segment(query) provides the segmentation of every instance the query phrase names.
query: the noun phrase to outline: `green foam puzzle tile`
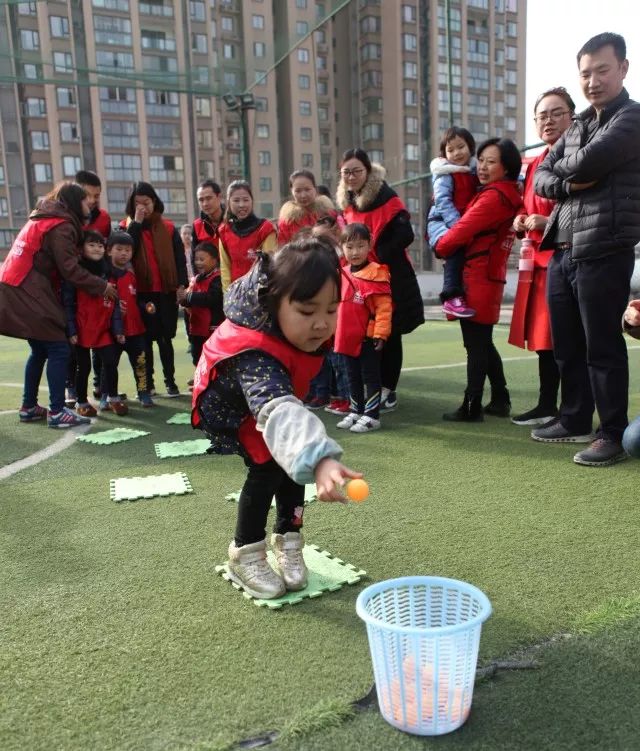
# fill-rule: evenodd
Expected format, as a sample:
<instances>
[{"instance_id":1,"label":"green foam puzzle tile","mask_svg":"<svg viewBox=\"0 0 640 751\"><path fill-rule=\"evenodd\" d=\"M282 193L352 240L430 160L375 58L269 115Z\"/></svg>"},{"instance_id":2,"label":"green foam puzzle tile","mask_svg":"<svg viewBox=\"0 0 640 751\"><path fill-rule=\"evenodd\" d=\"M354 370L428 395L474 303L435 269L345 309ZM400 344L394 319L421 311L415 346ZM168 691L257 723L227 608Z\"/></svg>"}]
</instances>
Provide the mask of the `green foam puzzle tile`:
<instances>
[{"instance_id":1,"label":"green foam puzzle tile","mask_svg":"<svg viewBox=\"0 0 640 751\"><path fill-rule=\"evenodd\" d=\"M78 436L76 440L98 445L106 445L113 444L133 439L150 434L149 431L138 430L126 428L114 428L114 429Z\"/></svg>"},{"instance_id":2,"label":"green foam puzzle tile","mask_svg":"<svg viewBox=\"0 0 640 751\"><path fill-rule=\"evenodd\" d=\"M305 490L304 505L308 505L317 500L317 489L315 483L305 485ZM238 503L241 491L237 491L228 494L225 496L225 500ZM275 498L271 502L271 507L275 507Z\"/></svg>"},{"instance_id":3,"label":"green foam puzzle tile","mask_svg":"<svg viewBox=\"0 0 640 751\"><path fill-rule=\"evenodd\" d=\"M210 439L195 439L195 440L172 442L164 442L155 444L155 449L156 455L160 458L168 458L189 456L205 454L210 445Z\"/></svg>"},{"instance_id":4,"label":"green foam puzzle tile","mask_svg":"<svg viewBox=\"0 0 640 751\"><path fill-rule=\"evenodd\" d=\"M355 584L360 582L366 571L356 569L353 565L345 563L340 559L333 557L331 553L321 550L315 545L304 545L303 554L309 571L307 587L303 590L295 592L288 592L282 597L269 600L254 598L229 578L227 563L215 567L216 572L232 584L235 589L241 592L245 598L253 600L255 605L272 609L279 609L286 605L295 605L306 599L321 597L326 592L337 591L345 584ZM268 558L271 565L275 565L275 555L269 550Z\"/></svg>"},{"instance_id":5,"label":"green foam puzzle tile","mask_svg":"<svg viewBox=\"0 0 640 751\"><path fill-rule=\"evenodd\" d=\"M160 496L179 495L193 492L191 484L186 474L182 472L177 473L127 478L118 478L110 480L110 498L117 502Z\"/></svg>"},{"instance_id":6,"label":"green foam puzzle tile","mask_svg":"<svg viewBox=\"0 0 640 751\"><path fill-rule=\"evenodd\" d=\"M191 412L180 412L176 413L166 421L167 424L186 425L191 425Z\"/></svg>"}]
</instances>

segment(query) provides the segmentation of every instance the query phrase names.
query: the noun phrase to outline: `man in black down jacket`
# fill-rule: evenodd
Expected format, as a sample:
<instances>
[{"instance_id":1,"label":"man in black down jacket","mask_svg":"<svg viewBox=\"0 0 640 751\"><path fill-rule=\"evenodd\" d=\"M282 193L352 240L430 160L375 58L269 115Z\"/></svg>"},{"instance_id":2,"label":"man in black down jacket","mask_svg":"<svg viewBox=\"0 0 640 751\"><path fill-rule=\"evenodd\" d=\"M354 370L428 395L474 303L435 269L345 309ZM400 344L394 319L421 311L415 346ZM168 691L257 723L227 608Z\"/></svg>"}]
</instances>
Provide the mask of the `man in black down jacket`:
<instances>
[{"instance_id":1,"label":"man in black down jacket","mask_svg":"<svg viewBox=\"0 0 640 751\"><path fill-rule=\"evenodd\" d=\"M576 463L591 466L609 466L627 457L620 443L627 421L628 393L628 363L626 347L619 324L627 304L634 263L634 246L640 239L640 105L630 99L622 84L628 70L625 40L617 34L602 33L589 40L577 55L581 89L592 106L579 115L541 164L535 174L535 191L540 195L557 201L540 248L556 248L548 269L548 297L555 357L561 372L562 399L559 419L531 432L535 441L589 443L589 447L573 456ZM594 406L601 420L594 439L591 432Z\"/></svg>"}]
</instances>

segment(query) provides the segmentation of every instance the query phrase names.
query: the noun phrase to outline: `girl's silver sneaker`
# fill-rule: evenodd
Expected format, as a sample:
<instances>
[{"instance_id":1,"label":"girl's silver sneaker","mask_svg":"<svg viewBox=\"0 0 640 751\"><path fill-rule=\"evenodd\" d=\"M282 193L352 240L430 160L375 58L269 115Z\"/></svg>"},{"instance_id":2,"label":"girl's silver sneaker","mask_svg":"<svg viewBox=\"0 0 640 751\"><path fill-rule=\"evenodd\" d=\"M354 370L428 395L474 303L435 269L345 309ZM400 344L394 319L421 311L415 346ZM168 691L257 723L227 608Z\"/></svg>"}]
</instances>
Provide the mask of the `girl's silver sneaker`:
<instances>
[{"instance_id":1,"label":"girl's silver sneaker","mask_svg":"<svg viewBox=\"0 0 640 751\"><path fill-rule=\"evenodd\" d=\"M230 578L250 595L259 599L273 599L284 595L286 591L283 579L272 569L267 560L266 539L261 541L237 547L234 540L230 543L228 551L229 558L228 565L228 573Z\"/></svg>"},{"instance_id":2,"label":"girl's silver sneaker","mask_svg":"<svg viewBox=\"0 0 640 751\"><path fill-rule=\"evenodd\" d=\"M307 585L308 577L308 572L303 555L304 539L301 533L295 532L288 532L283 535L274 533L271 538L271 544L276 557L276 567L281 575L287 590L295 591L304 589Z\"/></svg>"}]
</instances>

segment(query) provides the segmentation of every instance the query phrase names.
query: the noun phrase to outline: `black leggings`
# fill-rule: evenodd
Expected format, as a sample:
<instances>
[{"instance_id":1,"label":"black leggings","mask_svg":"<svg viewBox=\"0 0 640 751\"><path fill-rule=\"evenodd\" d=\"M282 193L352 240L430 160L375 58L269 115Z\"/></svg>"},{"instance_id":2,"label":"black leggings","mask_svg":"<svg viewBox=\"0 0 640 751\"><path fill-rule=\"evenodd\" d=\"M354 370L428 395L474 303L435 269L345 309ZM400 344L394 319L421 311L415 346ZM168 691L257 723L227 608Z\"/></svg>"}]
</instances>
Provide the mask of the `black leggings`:
<instances>
[{"instance_id":1,"label":"black leggings","mask_svg":"<svg viewBox=\"0 0 640 751\"><path fill-rule=\"evenodd\" d=\"M274 494L276 499L276 518L273 531L280 534L292 531L299 531L302 526L305 488L293 481L273 459L263 464L256 464L247 459L248 474L240 495L235 536L235 545L240 546L257 542L265 539L267 518Z\"/></svg>"},{"instance_id":2,"label":"black leggings","mask_svg":"<svg viewBox=\"0 0 640 751\"><path fill-rule=\"evenodd\" d=\"M161 362L163 370L164 382L167 387L175 383L175 375L174 352L173 343L171 338L167 336L159 336L153 340L148 334L145 337L145 352L147 376L147 382L149 389L155 388L154 375L154 362L153 343L156 342L158 347Z\"/></svg>"},{"instance_id":3,"label":"black leggings","mask_svg":"<svg viewBox=\"0 0 640 751\"><path fill-rule=\"evenodd\" d=\"M118 347L117 364L118 366L122 352L126 352L132 368L138 394L143 393L147 393L148 389L146 361L146 356L145 339L144 335L126 336L125 344ZM116 368L116 391L118 382L118 373Z\"/></svg>"},{"instance_id":4,"label":"black leggings","mask_svg":"<svg viewBox=\"0 0 640 751\"><path fill-rule=\"evenodd\" d=\"M101 395L116 398L118 394L117 387L117 372L118 346L113 343L104 347L96 348L92 350L98 354L101 375L105 390ZM76 362L75 385L78 403L87 403L88 380L91 370L91 349L76 345L75 350Z\"/></svg>"},{"instance_id":5,"label":"black leggings","mask_svg":"<svg viewBox=\"0 0 640 751\"><path fill-rule=\"evenodd\" d=\"M501 358L492 340L493 324L482 324L463 319L461 319L460 324L464 345L467 351L467 380L466 395L471 398L482 397L485 380L488 376L491 386L492 396L502 395L506 389L506 382Z\"/></svg>"},{"instance_id":6,"label":"black leggings","mask_svg":"<svg viewBox=\"0 0 640 751\"><path fill-rule=\"evenodd\" d=\"M402 335L393 331L383 347L380 365L381 383L382 387L386 388L392 391L396 390L402 367L403 358Z\"/></svg>"}]
</instances>

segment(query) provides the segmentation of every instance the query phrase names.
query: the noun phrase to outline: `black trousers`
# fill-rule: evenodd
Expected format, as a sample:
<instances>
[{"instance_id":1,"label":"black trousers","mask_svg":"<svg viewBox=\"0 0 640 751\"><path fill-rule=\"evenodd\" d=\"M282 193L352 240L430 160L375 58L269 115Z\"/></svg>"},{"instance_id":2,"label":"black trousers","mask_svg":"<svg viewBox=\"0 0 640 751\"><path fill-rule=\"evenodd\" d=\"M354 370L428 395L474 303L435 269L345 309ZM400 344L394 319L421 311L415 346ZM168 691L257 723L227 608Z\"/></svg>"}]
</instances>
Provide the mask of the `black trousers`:
<instances>
[{"instance_id":1,"label":"black trousers","mask_svg":"<svg viewBox=\"0 0 640 751\"><path fill-rule=\"evenodd\" d=\"M402 367L403 357L402 334L393 332L387 340L383 349L380 363L381 379L381 385L391 391L396 391Z\"/></svg>"},{"instance_id":2,"label":"black trousers","mask_svg":"<svg viewBox=\"0 0 640 751\"><path fill-rule=\"evenodd\" d=\"M501 358L493 342L493 325L477 323L466 319L460 319L460 324L464 346L467 352L467 378L466 395L471 398L482 397L486 377L490 380L492 398L499 398L505 394L506 388L506 382Z\"/></svg>"},{"instance_id":3,"label":"black trousers","mask_svg":"<svg viewBox=\"0 0 640 751\"><path fill-rule=\"evenodd\" d=\"M117 385L117 360L119 356L118 347L115 343L103 347L91 349L76 345L75 350L76 363L75 386L78 403L87 403L88 380L91 370L91 351L97 353L99 362L103 388L102 395L116 398L118 394Z\"/></svg>"},{"instance_id":4,"label":"black trousers","mask_svg":"<svg viewBox=\"0 0 640 751\"><path fill-rule=\"evenodd\" d=\"M194 366L197 366L204 344L207 340L207 337L194 335L190 335L192 362Z\"/></svg>"},{"instance_id":5,"label":"black trousers","mask_svg":"<svg viewBox=\"0 0 640 751\"><path fill-rule=\"evenodd\" d=\"M560 419L563 426L572 432L585 433L591 431L594 408L598 411L600 422L596 436L620 441L628 422L627 416L629 379L627 351L622 332L621 320L629 298L631 277L634 265L634 250L629 249L598 259L573 262L568 252L556 251L549 264L547 275L547 294L550 313L554 353L560 371L561 385Z\"/></svg>"},{"instance_id":6,"label":"black trousers","mask_svg":"<svg viewBox=\"0 0 640 751\"><path fill-rule=\"evenodd\" d=\"M165 385L168 386L175 383L175 359L172 338L164 336L159 336L155 338L145 335L145 354L147 377L147 383L150 389L155 388L154 375L154 362L153 341L157 343L162 366Z\"/></svg>"},{"instance_id":7,"label":"black trousers","mask_svg":"<svg viewBox=\"0 0 640 751\"><path fill-rule=\"evenodd\" d=\"M557 399L560 381L560 376L558 367L552 350L537 350L538 360L539 382L539 397L538 406L546 410L551 414L555 412L557 408Z\"/></svg>"},{"instance_id":8,"label":"black trousers","mask_svg":"<svg viewBox=\"0 0 640 751\"><path fill-rule=\"evenodd\" d=\"M381 352L376 352L372 339L364 339L359 357L344 356L347 366L350 396L350 411L361 415L365 415L374 419L379 419L381 381L380 368Z\"/></svg>"},{"instance_id":9,"label":"black trousers","mask_svg":"<svg viewBox=\"0 0 640 751\"><path fill-rule=\"evenodd\" d=\"M274 460L259 465L247 459L248 474L240 495L235 536L235 542L238 547L263 540L266 535L266 523L273 496L276 500L276 518L273 531L279 534L301 530L304 505L305 487L294 482Z\"/></svg>"},{"instance_id":10,"label":"black trousers","mask_svg":"<svg viewBox=\"0 0 640 751\"><path fill-rule=\"evenodd\" d=\"M118 345L118 351L116 365L116 392L117 394L118 374L117 369L122 353L126 352L131 365L138 393L147 392L148 390L146 359L145 337L142 335L130 336L126 337L124 345Z\"/></svg>"}]
</instances>

